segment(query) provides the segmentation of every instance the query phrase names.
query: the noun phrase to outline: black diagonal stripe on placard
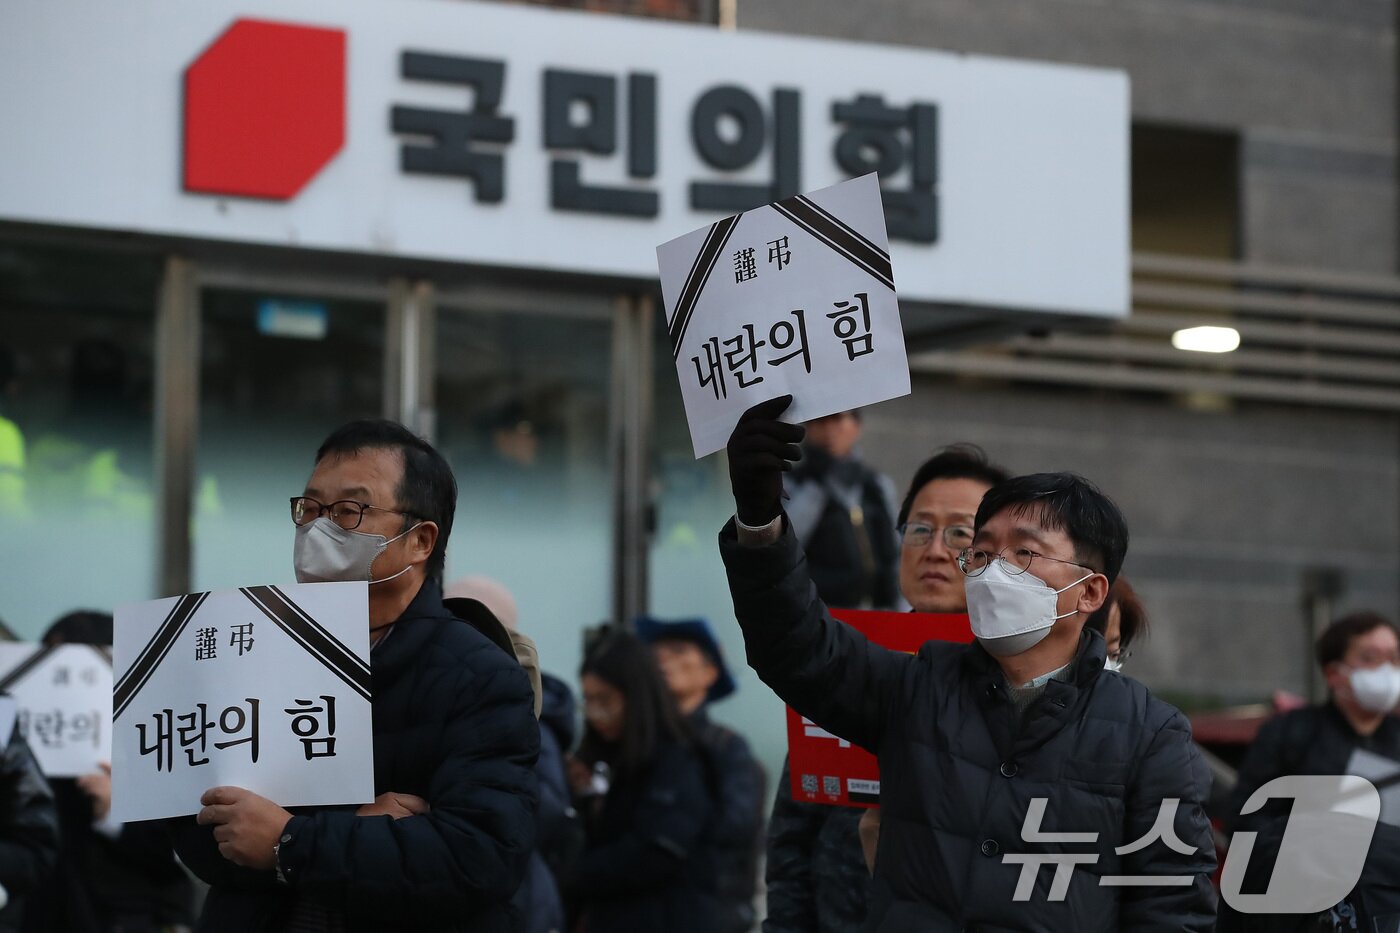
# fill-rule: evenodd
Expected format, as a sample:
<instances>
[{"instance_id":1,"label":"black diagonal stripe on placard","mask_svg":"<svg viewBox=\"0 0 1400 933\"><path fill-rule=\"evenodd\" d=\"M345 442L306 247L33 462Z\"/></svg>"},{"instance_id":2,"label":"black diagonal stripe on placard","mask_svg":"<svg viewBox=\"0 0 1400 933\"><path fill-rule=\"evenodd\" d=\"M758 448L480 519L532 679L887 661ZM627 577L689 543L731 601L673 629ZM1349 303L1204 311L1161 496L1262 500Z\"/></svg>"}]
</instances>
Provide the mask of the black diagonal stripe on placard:
<instances>
[{"instance_id":1,"label":"black diagonal stripe on placard","mask_svg":"<svg viewBox=\"0 0 1400 933\"><path fill-rule=\"evenodd\" d=\"M677 301L676 309L669 326L669 335L672 345L674 359L679 359L681 344L691 317L711 273L740 218L740 214L724 219L713 224L695 260Z\"/></svg>"},{"instance_id":2,"label":"black diagonal stripe on placard","mask_svg":"<svg viewBox=\"0 0 1400 933\"><path fill-rule=\"evenodd\" d=\"M779 202L773 202L772 207L892 290L894 286L891 262L888 253L876 246L848 225L823 210L805 197L799 196Z\"/></svg>"},{"instance_id":3,"label":"black diagonal stripe on placard","mask_svg":"<svg viewBox=\"0 0 1400 933\"><path fill-rule=\"evenodd\" d=\"M890 259L888 253L868 238L838 218L828 210L808 196L800 195L796 196L804 205L823 217L830 223L840 226L846 230L869 250L873 251L886 260Z\"/></svg>"},{"instance_id":4,"label":"black diagonal stripe on placard","mask_svg":"<svg viewBox=\"0 0 1400 933\"><path fill-rule=\"evenodd\" d=\"M334 674L367 700L371 700L370 683L370 671L367 664L298 606L276 587L268 586L240 588L242 593L266 615Z\"/></svg>"},{"instance_id":5,"label":"black diagonal stripe on placard","mask_svg":"<svg viewBox=\"0 0 1400 933\"><path fill-rule=\"evenodd\" d=\"M113 720L117 719L148 681L190 620L208 596L207 592L188 594L180 598L135 661L114 685L113 704Z\"/></svg>"},{"instance_id":6,"label":"black diagonal stripe on placard","mask_svg":"<svg viewBox=\"0 0 1400 933\"><path fill-rule=\"evenodd\" d=\"M21 663L5 675L0 681L0 693L6 692L11 687L26 676L55 650L57 646L44 646L39 648Z\"/></svg>"}]
</instances>

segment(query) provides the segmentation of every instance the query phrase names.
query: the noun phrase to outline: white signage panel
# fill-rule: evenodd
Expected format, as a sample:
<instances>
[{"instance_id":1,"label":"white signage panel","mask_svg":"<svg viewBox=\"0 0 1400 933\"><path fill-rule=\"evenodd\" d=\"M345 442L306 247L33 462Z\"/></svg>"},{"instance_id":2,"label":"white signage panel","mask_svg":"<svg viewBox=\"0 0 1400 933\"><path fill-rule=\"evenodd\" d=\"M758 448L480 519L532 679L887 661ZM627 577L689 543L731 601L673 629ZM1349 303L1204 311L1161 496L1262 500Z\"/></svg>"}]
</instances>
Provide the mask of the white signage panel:
<instances>
[{"instance_id":1,"label":"white signage panel","mask_svg":"<svg viewBox=\"0 0 1400 933\"><path fill-rule=\"evenodd\" d=\"M367 583L357 582L248 587L192 594L118 607L115 617L113 716L113 813L122 822L198 813L201 794L212 786L233 785L249 789L285 807L366 803L374 798L369 660Z\"/></svg>"},{"instance_id":2,"label":"white signage panel","mask_svg":"<svg viewBox=\"0 0 1400 933\"><path fill-rule=\"evenodd\" d=\"M758 33L510 5L432 0L209 0L197 4L173 0L13 0L0 8L0 219L241 242L651 279L653 245L746 209L877 170L886 195L892 253L904 298L1113 318L1128 313L1128 82L1123 72ZM291 198L275 199L185 191L184 130L210 121L185 119L185 74L240 20L291 24L344 34L344 143ZM253 156L228 161L257 168ZM237 93L236 76L220 85Z\"/></svg>"},{"instance_id":3,"label":"white signage panel","mask_svg":"<svg viewBox=\"0 0 1400 933\"><path fill-rule=\"evenodd\" d=\"M795 423L901 396L911 388L877 177L870 174L823 190L781 201L726 219L656 248L672 349L697 458L723 448L742 411L769 398L791 393L795 398L783 417Z\"/></svg>"},{"instance_id":4,"label":"white signage panel","mask_svg":"<svg viewBox=\"0 0 1400 933\"><path fill-rule=\"evenodd\" d=\"M86 645L61 645L49 648L37 643L0 643L0 690L15 699L15 710L10 720L0 715L0 735L8 736L9 722L13 721L30 747L46 777L74 777L98 772L100 764L111 760L111 719L112 665L106 648Z\"/></svg>"}]
</instances>

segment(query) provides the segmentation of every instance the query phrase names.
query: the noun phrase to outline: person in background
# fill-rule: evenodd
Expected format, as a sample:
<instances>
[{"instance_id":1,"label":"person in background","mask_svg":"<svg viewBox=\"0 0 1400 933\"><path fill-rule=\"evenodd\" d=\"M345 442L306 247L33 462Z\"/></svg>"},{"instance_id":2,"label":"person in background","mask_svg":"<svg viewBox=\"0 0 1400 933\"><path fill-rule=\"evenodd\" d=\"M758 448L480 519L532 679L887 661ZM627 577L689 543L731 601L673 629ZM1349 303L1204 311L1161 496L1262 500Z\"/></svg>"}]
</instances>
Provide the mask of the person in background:
<instances>
[{"instance_id":1,"label":"person in background","mask_svg":"<svg viewBox=\"0 0 1400 933\"><path fill-rule=\"evenodd\" d=\"M32 900L24 928L32 933L153 933L174 928L188 928L193 922L194 883L176 860L169 840L158 823L142 822L123 824L111 820L111 768L104 763L99 772L75 778L50 778L57 808L61 840L57 868ZM70 644L108 647L112 644L113 618L109 613L76 610L57 619L42 637L46 647Z\"/></svg>"},{"instance_id":2,"label":"person in background","mask_svg":"<svg viewBox=\"0 0 1400 933\"><path fill-rule=\"evenodd\" d=\"M586 846L567 877L566 892L579 922L570 928L587 933L713 933L718 927L713 858L705 843L705 830L714 813L703 764L657 666L652 650L631 634L612 631L595 643L580 668L586 731L570 767L570 780L586 830Z\"/></svg>"},{"instance_id":3,"label":"person in background","mask_svg":"<svg viewBox=\"0 0 1400 933\"><path fill-rule=\"evenodd\" d=\"M0 733L8 737L0 757L0 933L18 933L23 929L27 910L42 894L44 884L57 861L59 845L58 817L52 791L17 725L15 703L7 696L0 693Z\"/></svg>"},{"instance_id":4,"label":"person in background","mask_svg":"<svg viewBox=\"0 0 1400 933\"><path fill-rule=\"evenodd\" d=\"M503 584L487 576L473 575L456 580L444 586L444 603L456 612L454 600L474 600L482 605L506 628L513 650L536 690L536 707L540 728L540 752L535 769L539 785L536 843L525 877L511 901L525 918L525 933L555 933L565 928L565 914L554 867L566 860L572 847L576 821L565 769L565 751L573 742L575 703L566 683L540 670L535 643L518 630L519 611L514 597Z\"/></svg>"},{"instance_id":5,"label":"person in background","mask_svg":"<svg viewBox=\"0 0 1400 933\"><path fill-rule=\"evenodd\" d=\"M1086 621L1085 627L1103 634L1106 645L1106 659L1104 669L1111 672L1120 672L1132 653L1129 647L1148 634L1149 621L1144 608L1133 587L1125 577L1120 576L1110 589L1107 602Z\"/></svg>"},{"instance_id":6,"label":"person in background","mask_svg":"<svg viewBox=\"0 0 1400 933\"><path fill-rule=\"evenodd\" d=\"M785 760L770 819L766 867L767 909L764 933L854 933L862 928L868 912L875 847L879 832L879 809L831 806L792 799L789 763ZM989 462L982 449L967 444L950 446L925 461L916 471L897 514L901 539L898 570L900 592L917 613L965 613L964 576L955 562L958 552L971 543L974 517L984 492L1009 476L1006 470Z\"/></svg>"},{"instance_id":7,"label":"person in background","mask_svg":"<svg viewBox=\"0 0 1400 933\"><path fill-rule=\"evenodd\" d=\"M706 836L716 854L717 890L722 914L715 933L746 933L753 928L756 918L754 903L762 828L765 776L743 736L709 719L707 706L732 694L736 687L713 632L704 618L667 622L645 617L636 620L636 635L653 647L659 667L702 755L717 811Z\"/></svg>"},{"instance_id":8,"label":"person in background","mask_svg":"<svg viewBox=\"0 0 1400 933\"><path fill-rule=\"evenodd\" d=\"M864 463L857 447L862 431L861 412L852 410L808 421L803 458L785 478L786 508L798 540L805 553L812 578L824 602L835 607L889 609L899 607L897 580L899 552L894 503L895 489L891 480Z\"/></svg>"},{"instance_id":9,"label":"person in background","mask_svg":"<svg viewBox=\"0 0 1400 933\"><path fill-rule=\"evenodd\" d=\"M1357 773L1359 751L1400 763L1400 721L1394 714L1400 701L1400 628L1379 613L1363 611L1337 618L1315 642L1315 658L1325 678L1329 695L1324 702L1285 713L1265 722L1245 756L1226 810L1226 831L1233 834L1249 830L1257 835L1244 880L1245 890L1265 890L1292 806L1288 799L1273 799L1252 813L1242 814L1242 808L1256 790L1275 778L1291 775L1339 775ZM1319 916L1240 915L1221 900L1218 930L1222 933L1240 931L1395 930L1400 922L1400 827L1378 822L1363 874L1351 897Z\"/></svg>"}]
</instances>

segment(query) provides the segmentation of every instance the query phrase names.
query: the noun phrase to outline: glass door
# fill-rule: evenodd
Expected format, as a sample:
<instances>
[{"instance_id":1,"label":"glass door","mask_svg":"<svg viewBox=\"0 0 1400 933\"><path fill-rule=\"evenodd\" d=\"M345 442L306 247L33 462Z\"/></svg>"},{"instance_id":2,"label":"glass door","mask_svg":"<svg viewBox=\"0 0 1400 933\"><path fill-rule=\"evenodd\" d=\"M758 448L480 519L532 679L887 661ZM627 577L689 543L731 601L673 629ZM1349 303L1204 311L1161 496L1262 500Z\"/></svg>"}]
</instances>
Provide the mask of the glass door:
<instances>
[{"instance_id":1,"label":"glass door","mask_svg":"<svg viewBox=\"0 0 1400 933\"><path fill-rule=\"evenodd\" d=\"M387 289L370 285L359 291L326 292L294 278L243 283L234 276L221 276L215 285L202 272L199 293L200 321L198 434L192 492L193 587L202 589L292 581L293 529L288 512L288 497L299 494L313 467L315 451L331 430L350 420L384 416Z\"/></svg>"},{"instance_id":2,"label":"glass door","mask_svg":"<svg viewBox=\"0 0 1400 933\"><path fill-rule=\"evenodd\" d=\"M582 630L611 616L613 577L613 458L611 450L610 377L612 370L612 305L585 297L534 295L439 296L436 302L433 369L437 443L453 467L459 486L459 507L447 556L446 581L484 575L506 586L519 606L519 627L538 643L543 669L575 683Z\"/></svg>"}]
</instances>

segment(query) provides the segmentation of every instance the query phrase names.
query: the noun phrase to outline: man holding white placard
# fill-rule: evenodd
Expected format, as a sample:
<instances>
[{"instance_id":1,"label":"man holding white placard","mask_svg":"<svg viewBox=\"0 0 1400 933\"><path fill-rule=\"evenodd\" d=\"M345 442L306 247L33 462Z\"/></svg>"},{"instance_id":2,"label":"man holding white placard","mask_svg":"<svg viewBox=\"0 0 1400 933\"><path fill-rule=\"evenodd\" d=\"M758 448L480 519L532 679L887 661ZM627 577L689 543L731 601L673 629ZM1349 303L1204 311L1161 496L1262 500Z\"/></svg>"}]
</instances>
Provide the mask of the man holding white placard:
<instances>
[{"instance_id":1,"label":"man holding white placard","mask_svg":"<svg viewBox=\"0 0 1400 933\"><path fill-rule=\"evenodd\" d=\"M296 814L242 787L213 787L204 794L198 816L175 823L176 847L184 862L212 886L201 923L201 930L512 930L510 897L519 883L533 842L538 736L529 681L513 657L443 607L440 580L456 502L456 482L441 454L398 424L366 420L341 427L322 444L304 493L290 500L296 531L294 558L298 582L369 581L375 803L358 808L297 808Z\"/></svg>"},{"instance_id":2,"label":"man holding white placard","mask_svg":"<svg viewBox=\"0 0 1400 933\"><path fill-rule=\"evenodd\" d=\"M929 641L914 655L885 649L833 618L817 595L781 503L782 477L801 456L802 427L778 420L793 400L783 395L748 408L732 432L727 451L736 512L718 540L750 665L798 714L879 757L881 822L867 930L895 933L1012 929L1045 933L1215 929L1214 844L1204 807L1210 777L1182 714L1127 676L1102 674L1106 648L1101 634L1085 630L1084 620L1102 605L1127 553L1128 527L1118 508L1087 480L1070 473L1041 473L1004 480L985 492L974 516L971 539L958 556L974 644Z\"/></svg>"}]
</instances>

